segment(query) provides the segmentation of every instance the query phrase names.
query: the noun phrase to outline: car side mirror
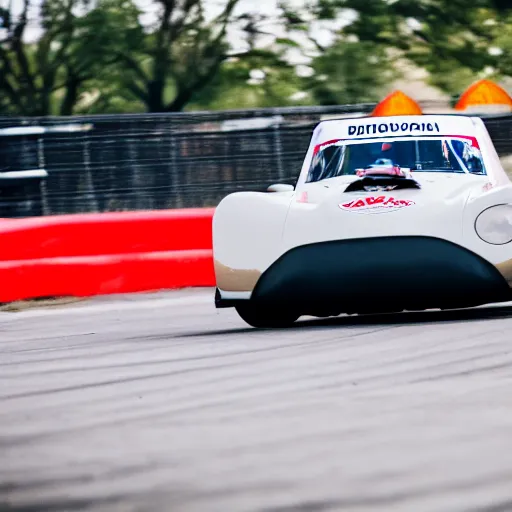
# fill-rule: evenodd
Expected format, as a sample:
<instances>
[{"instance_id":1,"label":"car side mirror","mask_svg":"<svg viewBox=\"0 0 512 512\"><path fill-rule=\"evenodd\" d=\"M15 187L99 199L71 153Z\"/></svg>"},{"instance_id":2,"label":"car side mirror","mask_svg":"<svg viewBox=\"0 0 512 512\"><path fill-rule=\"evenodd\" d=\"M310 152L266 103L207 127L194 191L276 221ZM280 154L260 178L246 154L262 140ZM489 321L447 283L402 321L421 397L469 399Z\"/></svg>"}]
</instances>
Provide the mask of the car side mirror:
<instances>
[{"instance_id":1,"label":"car side mirror","mask_svg":"<svg viewBox=\"0 0 512 512\"><path fill-rule=\"evenodd\" d=\"M288 184L272 184L274 185L270 185L267 189L267 192L291 192L295 190L295 186Z\"/></svg>"}]
</instances>

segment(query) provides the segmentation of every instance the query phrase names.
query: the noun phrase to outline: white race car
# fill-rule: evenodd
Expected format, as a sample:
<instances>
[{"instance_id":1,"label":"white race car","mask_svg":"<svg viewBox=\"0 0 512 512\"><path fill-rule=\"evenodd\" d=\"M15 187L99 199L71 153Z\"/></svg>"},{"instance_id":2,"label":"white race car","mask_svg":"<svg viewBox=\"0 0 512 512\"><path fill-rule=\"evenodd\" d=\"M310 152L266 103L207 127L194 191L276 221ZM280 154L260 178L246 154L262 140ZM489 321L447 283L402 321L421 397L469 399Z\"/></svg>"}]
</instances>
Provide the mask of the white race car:
<instances>
[{"instance_id":1,"label":"white race car","mask_svg":"<svg viewBox=\"0 0 512 512\"><path fill-rule=\"evenodd\" d=\"M344 314L380 313L413 310L462 308L512 300L512 185L503 168L483 121L479 118L456 115L423 115L322 121L315 129L296 185L274 185L266 192L238 192L225 197L217 207L213 222L213 248L216 282L215 304L217 308L233 307L248 324L257 327L285 327L303 315L323 317Z\"/></svg>"}]
</instances>

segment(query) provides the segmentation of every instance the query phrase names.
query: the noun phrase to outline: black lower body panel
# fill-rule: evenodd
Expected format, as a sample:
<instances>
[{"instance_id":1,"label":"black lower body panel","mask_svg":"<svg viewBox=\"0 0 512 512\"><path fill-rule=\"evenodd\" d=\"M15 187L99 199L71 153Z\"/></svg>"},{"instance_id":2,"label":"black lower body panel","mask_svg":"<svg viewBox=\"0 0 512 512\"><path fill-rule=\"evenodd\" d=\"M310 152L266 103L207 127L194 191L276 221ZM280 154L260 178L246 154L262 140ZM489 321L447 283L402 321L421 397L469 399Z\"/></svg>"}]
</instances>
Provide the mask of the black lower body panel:
<instances>
[{"instance_id":1,"label":"black lower body panel","mask_svg":"<svg viewBox=\"0 0 512 512\"><path fill-rule=\"evenodd\" d=\"M311 244L297 247L282 255L260 278L252 294L251 303L291 308L303 314L320 316L337 315L343 313L374 313L437 308L464 308L488 303L512 300L512 291L503 277L493 265L467 249L447 241L431 237L413 237L415 236L354 239ZM223 304L223 300L217 300L217 306L224 307L237 304Z\"/></svg>"}]
</instances>

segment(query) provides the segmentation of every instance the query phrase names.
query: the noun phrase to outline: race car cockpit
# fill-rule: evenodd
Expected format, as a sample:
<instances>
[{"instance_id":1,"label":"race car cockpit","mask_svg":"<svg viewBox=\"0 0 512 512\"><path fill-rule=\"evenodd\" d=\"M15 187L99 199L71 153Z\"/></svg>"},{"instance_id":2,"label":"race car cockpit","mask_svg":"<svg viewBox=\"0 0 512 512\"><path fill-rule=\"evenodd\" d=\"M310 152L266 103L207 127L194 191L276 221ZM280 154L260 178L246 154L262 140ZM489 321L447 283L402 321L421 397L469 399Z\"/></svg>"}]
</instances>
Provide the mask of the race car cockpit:
<instances>
[{"instance_id":1,"label":"race car cockpit","mask_svg":"<svg viewBox=\"0 0 512 512\"><path fill-rule=\"evenodd\" d=\"M411 139L403 138L390 140L370 141L341 141L331 144L317 152L313 158L308 176L307 182L314 182L345 175L383 174L400 175L400 169L406 169L415 172L440 172L486 174L482 158L479 149L473 145L471 141L458 138L433 138Z\"/></svg>"}]
</instances>

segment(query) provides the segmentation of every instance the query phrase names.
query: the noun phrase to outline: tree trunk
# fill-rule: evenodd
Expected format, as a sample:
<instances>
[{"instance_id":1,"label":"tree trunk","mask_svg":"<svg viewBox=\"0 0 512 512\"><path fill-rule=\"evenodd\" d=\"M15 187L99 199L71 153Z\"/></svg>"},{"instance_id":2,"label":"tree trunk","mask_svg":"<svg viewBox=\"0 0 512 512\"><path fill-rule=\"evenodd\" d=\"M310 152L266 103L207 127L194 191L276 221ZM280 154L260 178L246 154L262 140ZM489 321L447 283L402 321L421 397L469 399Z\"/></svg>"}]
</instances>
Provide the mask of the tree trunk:
<instances>
[{"instance_id":1,"label":"tree trunk","mask_svg":"<svg viewBox=\"0 0 512 512\"><path fill-rule=\"evenodd\" d=\"M46 116L51 114L52 95L55 78L55 74L52 72L47 72L43 77L43 85L41 89L38 94L39 98L40 107L42 116Z\"/></svg>"},{"instance_id":2,"label":"tree trunk","mask_svg":"<svg viewBox=\"0 0 512 512\"><path fill-rule=\"evenodd\" d=\"M164 80L153 80L148 84L147 105L148 111L154 113L163 112L164 110L163 100L164 88Z\"/></svg>"},{"instance_id":3,"label":"tree trunk","mask_svg":"<svg viewBox=\"0 0 512 512\"><path fill-rule=\"evenodd\" d=\"M78 90L81 83L80 79L71 75L66 82L66 93L63 101L60 108L60 115L67 116L72 115L75 106L78 100Z\"/></svg>"},{"instance_id":4,"label":"tree trunk","mask_svg":"<svg viewBox=\"0 0 512 512\"><path fill-rule=\"evenodd\" d=\"M196 90L195 88L189 87L191 88L181 89L178 93L174 99L170 104L166 106L164 110L167 112L178 112L182 111L185 106L190 102Z\"/></svg>"},{"instance_id":5,"label":"tree trunk","mask_svg":"<svg viewBox=\"0 0 512 512\"><path fill-rule=\"evenodd\" d=\"M190 102L195 94L207 86L213 79L216 75L222 62L224 60L223 56L220 56L207 72L190 82L185 86L181 85L176 96L172 102L165 107L165 112L179 112L183 110L186 105Z\"/></svg>"}]
</instances>

